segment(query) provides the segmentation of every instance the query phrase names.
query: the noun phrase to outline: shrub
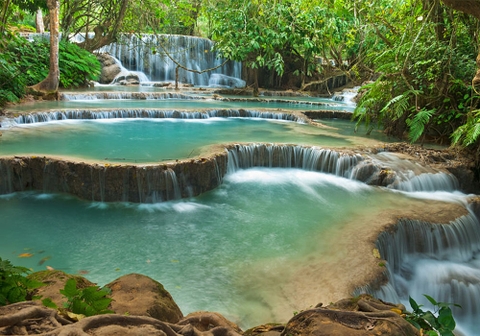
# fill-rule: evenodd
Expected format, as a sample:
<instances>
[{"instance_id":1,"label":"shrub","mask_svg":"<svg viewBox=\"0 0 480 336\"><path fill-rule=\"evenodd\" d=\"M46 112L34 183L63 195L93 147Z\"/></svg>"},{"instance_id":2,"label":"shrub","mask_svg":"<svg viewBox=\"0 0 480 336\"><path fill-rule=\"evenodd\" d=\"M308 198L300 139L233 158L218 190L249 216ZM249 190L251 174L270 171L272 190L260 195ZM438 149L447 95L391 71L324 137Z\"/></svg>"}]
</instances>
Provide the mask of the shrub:
<instances>
[{"instance_id":1,"label":"shrub","mask_svg":"<svg viewBox=\"0 0 480 336\"><path fill-rule=\"evenodd\" d=\"M38 281L32 280L26 277L30 271L28 268L16 266L13 266L9 260L3 260L0 257L0 306L32 299L32 295L31 294L33 290L44 285L44 284Z\"/></svg>"}]
</instances>

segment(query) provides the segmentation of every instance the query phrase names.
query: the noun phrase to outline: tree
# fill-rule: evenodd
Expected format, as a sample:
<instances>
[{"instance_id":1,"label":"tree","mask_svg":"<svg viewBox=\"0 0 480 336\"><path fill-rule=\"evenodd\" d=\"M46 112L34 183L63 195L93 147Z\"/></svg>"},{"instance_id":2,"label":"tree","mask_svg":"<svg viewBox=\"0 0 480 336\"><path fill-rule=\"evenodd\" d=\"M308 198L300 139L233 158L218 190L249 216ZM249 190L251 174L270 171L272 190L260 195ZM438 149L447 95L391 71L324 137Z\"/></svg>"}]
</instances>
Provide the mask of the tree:
<instances>
[{"instance_id":1,"label":"tree","mask_svg":"<svg viewBox=\"0 0 480 336\"><path fill-rule=\"evenodd\" d=\"M42 94L53 95L57 94L60 79L59 58L59 9L60 5L59 0L47 0L48 10L49 10L50 28L50 67L48 76L41 82L29 88L34 92L39 92Z\"/></svg>"},{"instance_id":2,"label":"tree","mask_svg":"<svg viewBox=\"0 0 480 336\"><path fill-rule=\"evenodd\" d=\"M47 9L47 4L46 0L4 0L2 5L0 9L0 37L5 33L9 16L12 14L14 8L34 14L38 9Z\"/></svg>"},{"instance_id":3,"label":"tree","mask_svg":"<svg viewBox=\"0 0 480 336\"><path fill-rule=\"evenodd\" d=\"M477 23L460 13L456 12L436 0L399 2L392 4L393 8L384 7L388 12L383 14L379 11L364 10L365 22L373 27L377 35L377 42L382 48L372 48L366 62L378 72L379 78L373 83L369 85L354 114L357 119L368 124L377 123L384 127L387 133L399 137L407 135L410 141L414 142L420 139L426 139L449 142L449 137L456 128L462 124L469 110L479 104L478 97L471 92L471 79L475 72L471 59L476 56L478 41L470 32L475 29ZM375 4L379 8L384 1L377 0ZM366 1L360 5L372 2Z\"/></svg>"},{"instance_id":4,"label":"tree","mask_svg":"<svg viewBox=\"0 0 480 336\"><path fill-rule=\"evenodd\" d=\"M124 18L129 4L129 0L65 0L62 4L62 18L61 27L63 39L68 39L71 34L84 34L84 41L76 43L81 47L91 52L111 43L115 41L118 34L121 30Z\"/></svg>"}]
</instances>

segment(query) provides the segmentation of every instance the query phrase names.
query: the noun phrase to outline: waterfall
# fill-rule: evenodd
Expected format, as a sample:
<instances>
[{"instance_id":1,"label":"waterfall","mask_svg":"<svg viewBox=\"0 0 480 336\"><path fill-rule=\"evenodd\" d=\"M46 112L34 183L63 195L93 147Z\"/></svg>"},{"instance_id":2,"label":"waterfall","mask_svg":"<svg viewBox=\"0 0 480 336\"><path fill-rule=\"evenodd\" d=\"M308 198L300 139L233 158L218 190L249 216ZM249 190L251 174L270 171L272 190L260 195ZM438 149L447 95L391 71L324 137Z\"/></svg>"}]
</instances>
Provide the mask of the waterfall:
<instances>
[{"instance_id":1,"label":"waterfall","mask_svg":"<svg viewBox=\"0 0 480 336\"><path fill-rule=\"evenodd\" d=\"M213 45L213 41L203 38L190 36L174 35L151 35L145 34L140 36L134 35L122 35L118 42L111 44L100 49L101 52L107 52L120 60L124 67L131 71L139 71L145 73L148 78L152 81L175 81L175 72L177 65L163 52L162 45L166 50L179 64L189 69L200 71L213 68L222 64L223 60L217 57L216 53L212 51ZM179 81L197 86L209 86L210 74L218 74L239 79L241 76L241 63L237 62L228 62L219 68L210 72L199 74L179 69Z\"/></svg>"},{"instance_id":2,"label":"waterfall","mask_svg":"<svg viewBox=\"0 0 480 336\"><path fill-rule=\"evenodd\" d=\"M239 109L230 109L208 110L200 112L194 112L179 110L147 109L140 109L110 109L100 110L64 110L44 112L38 112L27 114L23 114L13 118L4 118L0 124L1 127L6 128L17 125L28 124L74 119L108 119L131 118L167 118L190 119L205 119L217 117L236 117L259 118L281 120L295 121L302 122L296 115L288 113L265 112L263 111Z\"/></svg>"},{"instance_id":3,"label":"waterfall","mask_svg":"<svg viewBox=\"0 0 480 336\"><path fill-rule=\"evenodd\" d=\"M359 155L352 155L344 154L328 149L323 149L315 147L307 147L292 145L275 145L257 144L241 145L237 144L227 150L228 154L227 172L232 173L238 170L256 166L269 167L298 168L334 174L338 176L350 177L355 167L363 158Z\"/></svg>"},{"instance_id":4,"label":"waterfall","mask_svg":"<svg viewBox=\"0 0 480 336\"><path fill-rule=\"evenodd\" d=\"M0 194L9 194L14 192L15 190L13 186L13 182L12 175L13 175L11 166L8 161L1 162L0 160Z\"/></svg>"},{"instance_id":5,"label":"waterfall","mask_svg":"<svg viewBox=\"0 0 480 336\"><path fill-rule=\"evenodd\" d=\"M355 106L356 104L354 100L355 97L358 93L358 89L359 91L360 87L355 87L351 89L345 89L341 91L337 92L336 91L332 97L332 100L336 102L342 102L346 104L346 105Z\"/></svg>"},{"instance_id":6,"label":"waterfall","mask_svg":"<svg viewBox=\"0 0 480 336\"><path fill-rule=\"evenodd\" d=\"M437 173L425 173L418 175L414 175L412 171L409 174L409 178L394 185L392 187L399 190L412 192L419 191L425 191L432 192L441 190L442 191L453 191L458 190L458 182L456 178L452 175L441 172Z\"/></svg>"},{"instance_id":7,"label":"waterfall","mask_svg":"<svg viewBox=\"0 0 480 336\"><path fill-rule=\"evenodd\" d=\"M165 100L172 99L195 100L205 100L209 98L197 95L191 95L183 93L177 92L119 92L97 91L99 92L77 93L60 93L61 99L66 101L87 100L117 99L128 99L151 100Z\"/></svg>"},{"instance_id":8,"label":"waterfall","mask_svg":"<svg viewBox=\"0 0 480 336\"><path fill-rule=\"evenodd\" d=\"M378 289L374 289L367 287L357 290L357 294L363 292L370 293L379 298L391 302L403 302L407 307L409 295L419 303L430 309L434 309L422 295L429 295L439 302L443 302L459 304L462 308L452 307L454 315L460 330L470 335L476 335L478 330L474 331L480 311L480 224L475 214L471 213L447 224L434 224L404 219L400 220L394 232L383 231L379 236L376 244L382 258L387 261L388 284Z\"/></svg>"}]
</instances>

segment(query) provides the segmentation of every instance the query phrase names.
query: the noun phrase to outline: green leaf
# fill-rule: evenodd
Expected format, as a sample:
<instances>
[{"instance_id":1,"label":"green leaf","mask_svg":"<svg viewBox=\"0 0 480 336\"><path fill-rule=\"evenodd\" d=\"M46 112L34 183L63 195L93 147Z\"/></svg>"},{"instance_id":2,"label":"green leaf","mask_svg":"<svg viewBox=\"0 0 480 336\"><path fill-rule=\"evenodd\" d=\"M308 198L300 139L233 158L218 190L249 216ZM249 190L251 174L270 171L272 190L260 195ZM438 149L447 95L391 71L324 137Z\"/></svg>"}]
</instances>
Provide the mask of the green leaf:
<instances>
[{"instance_id":1,"label":"green leaf","mask_svg":"<svg viewBox=\"0 0 480 336\"><path fill-rule=\"evenodd\" d=\"M438 321L439 323L443 328L444 329L452 331L456 328L456 323L453 317L450 307L442 307L439 311L438 317Z\"/></svg>"},{"instance_id":2,"label":"green leaf","mask_svg":"<svg viewBox=\"0 0 480 336\"><path fill-rule=\"evenodd\" d=\"M61 289L60 292L62 294L69 299L79 295L79 289L78 291L76 287L77 285L76 281L74 278L70 278L65 284L65 285L64 289Z\"/></svg>"},{"instance_id":3,"label":"green leaf","mask_svg":"<svg viewBox=\"0 0 480 336\"><path fill-rule=\"evenodd\" d=\"M424 295L427 299L432 305L437 306L438 304L438 302L430 296L425 294Z\"/></svg>"},{"instance_id":4,"label":"green leaf","mask_svg":"<svg viewBox=\"0 0 480 336\"><path fill-rule=\"evenodd\" d=\"M42 304L46 307L54 309L58 309L58 306L50 299L52 298L46 298L42 300Z\"/></svg>"},{"instance_id":5,"label":"green leaf","mask_svg":"<svg viewBox=\"0 0 480 336\"><path fill-rule=\"evenodd\" d=\"M420 311L420 307L415 300L411 297L409 297L409 302L414 312L416 312Z\"/></svg>"}]
</instances>

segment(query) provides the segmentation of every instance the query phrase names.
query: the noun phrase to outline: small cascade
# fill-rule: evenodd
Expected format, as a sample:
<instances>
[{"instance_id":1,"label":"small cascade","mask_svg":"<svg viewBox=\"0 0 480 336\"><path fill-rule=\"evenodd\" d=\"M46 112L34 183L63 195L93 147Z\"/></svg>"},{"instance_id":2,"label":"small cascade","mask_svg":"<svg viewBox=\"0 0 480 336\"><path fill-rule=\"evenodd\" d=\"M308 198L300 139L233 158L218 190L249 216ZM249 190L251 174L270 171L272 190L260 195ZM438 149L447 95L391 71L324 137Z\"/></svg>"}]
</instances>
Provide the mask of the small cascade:
<instances>
[{"instance_id":1,"label":"small cascade","mask_svg":"<svg viewBox=\"0 0 480 336\"><path fill-rule=\"evenodd\" d=\"M12 168L8 161L2 162L0 160L0 195L13 193L15 190L13 186L13 178L12 180L13 175Z\"/></svg>"},{"instance_id":2,"label":"small cascade","mask_svg":"<svg viewBox=\"0 0 480 336\"><path fill-rule=\"evenodd\" d=\"M337 92L332 96L332 100L336 102L342 102L350 106L355 106L356 104L354 100L355 97L358 93L358 91L360 87L355 87L351 89L345 89L341 91Z\"/></svg>"},{"instance_id":3,"label":"small cascade","mask_svg":"<svg viewBox=\"0 0 480 336\"><path fill-rule=\"evenodd\" d=\"M289 113L279 113L240 109L231 109L209 110L198 112L172 110L152 109L109 109L105 110L67 110L43 112L38 112L20 115L14 118L6 118L2 120L0 126L4 128L25 124L30 124L63 120L76 120L107 119L136 118L166 118L189 119L205 119L217 117L237 117L258 118L282 120L295 121L301 121L297 116Z\"/></svg>"},{"instance_id":4,"label":"small cascade","mask_svg":"<svg viewBox=\"0 0 480 336\"><path fill-rule=\"evenodd\" d=\"M167 100L171 99L194 100L205 100L209 98L197 95L191 95L182 93L172 92L91 92L89 93L60 93L61 99L66 101L89 100L113 100L127 99L148 100Z\"/></svg>"},{"instance_id":5,"label":"small cascade","mask_svg":"<svg viewBox=\"0 0 480 336\"><path fill-rule=\"evenodd\" d=\"M158 169L151 167L139 167L134 171L135 181L134 187L137 189L139 203L156 203L173 200L177 200L181 198L181 192L177 178L177 177L174 171L170 169Z\"/></svg>"},{"instance_id":6,"label":"small cascade","mask_svg":"<svg viewBox=\"0 0 480 336\"><path fill-rule=\"evenodd\" d=\"M213 45L213 41L206 39L197 37L177 35L151 35L145 34L139 37L135 35L125 35L121 36L118 42L109 45L101 48L100 52L107 52L120 60L124 67L131 71L143 72L151 81L160 82L170 82L175 81L175 72L177 65L166 54L163 49L167 51L175 61L189 69L200 71L214 68L222 64L223 60L217 57L216 53L212 51ZM179 81L197 86L209 86L210 74L219 74L230 77L241 79L241 63L237 62L228 62L220 68L211 71L198 74L184 70L179 67ZM157 51L152 54L152 50ZM235 80L235 84L240 83Z\"/></svg>"},{"instance_id":7,"label":"small cascade","mask_svg":"<svg viewBox=\"0 0 480 336\"><path fill-rule=\"evenodd\" d=\"M383 172L390 177L385 181L385 185L389 188L407 192L452 192L458 190L459 185L456 177L449 173L444 172L440 172L427 166L422 166L413 161L403 159L392 153L387 152L383 152L375 155L370 155L370 162L377 167L382 167Z\"/></svg>"},{"instance_id":8,"label":"small cascade","mask_svg":"<svg viewBox=\"0 0 480 336\"><path fill-rule=\"evenodd\" d=\"M362 159L361 155L352 155L344 154L328 149L323 149L315 147L306 147L294 145L270 145L260 144L240 145L238 144L228 149L228 163L227 172L232 173L238 170L257 166L264 167L298 168L329 173L339 176L348 177L352 176L353 170Z\"/></svg>"},{"instance_id":9,"label":"small cascade","mask_svg":"<svg viewBox=\"0 0 480 336\"><path fill-rule=\"evenodd\" d=\"M208 87L229 88L243 88L246 86L246 82L243 80L239 78L228 76L221 74L212 74L209 79Z\"/></svg>"},{"instance_id":10,"label":"small cascade","mask_svg":"<svg viewBox=\"0 0 480 336\"><path fill-rule=\"evenodd\" d=\"M409 296L413 297L418 303L434 309L422 295L427 294L439 301L459 304L462 308L452 307L457 324L459 329L469 335L474 335L480 308L480 223L474 214L469 214L447 224L434 224L404 219L400 220L394 232L382 232L377 241L377 247L382 258L387 261L388 284L378 289L373 289L368 286L357 290L355 294L364 293L369 293L383 300L391 302L402 302L408 306L408 300Z\"/></svg>"},{"instance_id":11,"label":"small cascade","mask_svg":"<svg viewBox=\"0 0 480 336\"><path fill-rule=\"evenodd\" d=\"M174 171L170 169L168 169L164 171L166 188L166 200L177 200L181 198L181 194L178 182L177 177Z\"/></svg>"},{"instance_id":12,"label":"small cascade","mask_svg":"<svg viewBox=\"0 0 480 336\"><path fill-rule=\"evenodd\" d=\"M110 84L131 85L138 85L144 83L149 83L150 81L148 77L141 71L135 71L126 69L122 64L117 58L113 57L116 63L120 68L120 73L117 74Z\"/></svg>"},{"instance_id":13,"label":"small cascade","mask_svg":"<svg viewBox=\"0 0 480 336\"><path fill-rule=\"evenodd\" d=\"M410 178L392 185L393 188L404 191L411 192L425 191L429 192L440 191L447 191L452 192L458 189L458 181L453 175L441 172L437 173L425 173L418 175L410 174Z\"/></svg>"}]
</instances>

